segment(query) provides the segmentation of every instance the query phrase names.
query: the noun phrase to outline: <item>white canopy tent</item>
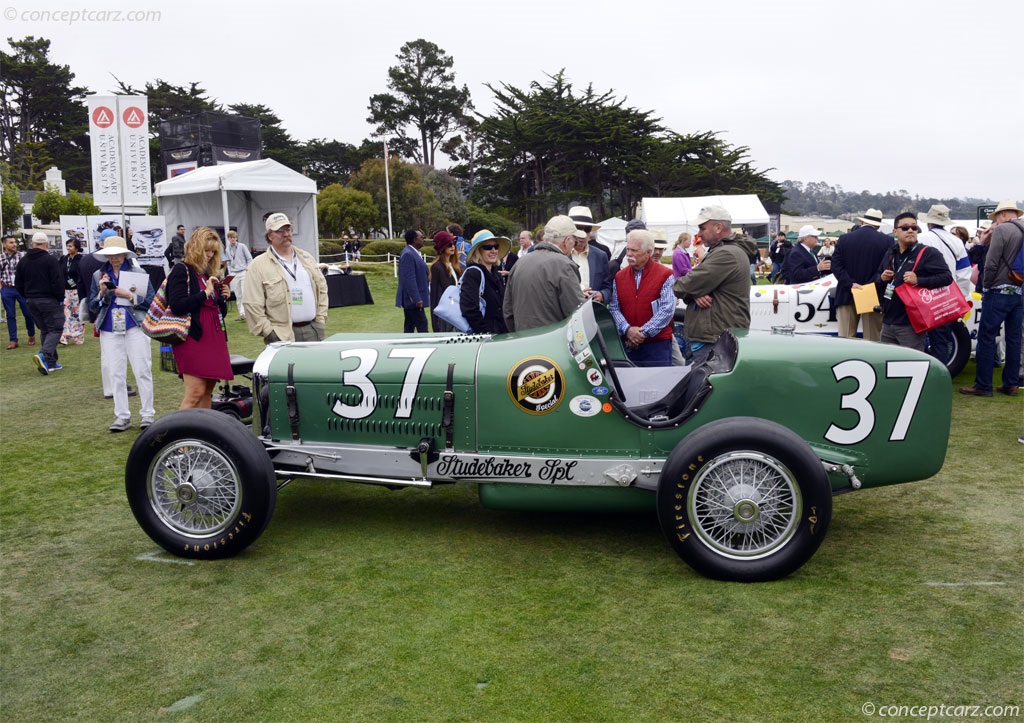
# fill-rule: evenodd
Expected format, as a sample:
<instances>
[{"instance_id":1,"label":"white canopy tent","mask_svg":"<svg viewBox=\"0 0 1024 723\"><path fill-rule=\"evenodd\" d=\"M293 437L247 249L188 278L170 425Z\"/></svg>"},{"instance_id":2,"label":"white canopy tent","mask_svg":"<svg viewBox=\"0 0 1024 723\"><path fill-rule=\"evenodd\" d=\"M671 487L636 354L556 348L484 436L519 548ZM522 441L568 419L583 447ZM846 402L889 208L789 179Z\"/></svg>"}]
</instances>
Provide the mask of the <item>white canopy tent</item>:
<instances>
[{"instance_id":1,"label":"white canopy tent","mask_svg":"<svg viewBox=\"0 0 1024 723\"><path fill-rule=\"evenodd\" d=\"M596 240L609 248L612 252L613 259L621 247L625 244L626 233L625 229L627 222L617 217L613 217L599 222L600 227L596 235Z\"/></svg>"},{"instance_id":2,"label":"white canopy tent","mask_svg":"<svg viewBox=\"0 0 1024 723\"><path fill-rule=\"evenodd\" d=\"M237 228L239 240L248 244L253 251L265 249L267 245L262 217L268 211L285 213L293 223L294 245L319 258L318 228L316 199L317 189L314 181L271 159L204 167L156 184L155 190L160 214L164 216L170 229L182 223L189 232L196 227L206 225L226 230L232 226Z\"/></svg>"},{"instance_id":3,"label":"white canopy tent","mask_svg":"<svg viewBox=\"0 0 1024 723\"><path fill-rule=\"evenodd\" d=\"M734 195L664 198L642 198L640 217L648 228L664 228L670 246L683 231L693 234L698 230L696 220L701 208L711 205L721 205L729 211L734 227L765 225L769 224L769 216L756 194Z\"/></svg>"}]
</instances>

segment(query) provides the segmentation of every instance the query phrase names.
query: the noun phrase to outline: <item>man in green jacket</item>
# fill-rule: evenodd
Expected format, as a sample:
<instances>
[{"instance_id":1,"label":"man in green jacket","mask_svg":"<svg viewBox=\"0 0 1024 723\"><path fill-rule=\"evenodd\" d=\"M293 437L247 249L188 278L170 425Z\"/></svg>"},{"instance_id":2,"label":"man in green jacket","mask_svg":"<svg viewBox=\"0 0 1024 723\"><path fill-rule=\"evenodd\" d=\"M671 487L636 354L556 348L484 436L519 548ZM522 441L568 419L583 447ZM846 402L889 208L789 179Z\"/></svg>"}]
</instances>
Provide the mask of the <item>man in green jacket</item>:
<instances>
[{"instance_id":1,"label":"man in green jacket","mask_svg":"<svg viewBox=\"0 0 1024 723\"><path fill-rule=\"evenodd\" d=\"M757 249L755 241L748 236L732 233L731 216L725 208L713 204L702 209L697 219L700 234L708 251L699 264L688 274L676 280L673 289L675 295L686 303L684 334L693 352L692 364L696 365L704 361L721 334L729 328L750 328L750 287L749 258Z\"/></svg>"}]
</instances>

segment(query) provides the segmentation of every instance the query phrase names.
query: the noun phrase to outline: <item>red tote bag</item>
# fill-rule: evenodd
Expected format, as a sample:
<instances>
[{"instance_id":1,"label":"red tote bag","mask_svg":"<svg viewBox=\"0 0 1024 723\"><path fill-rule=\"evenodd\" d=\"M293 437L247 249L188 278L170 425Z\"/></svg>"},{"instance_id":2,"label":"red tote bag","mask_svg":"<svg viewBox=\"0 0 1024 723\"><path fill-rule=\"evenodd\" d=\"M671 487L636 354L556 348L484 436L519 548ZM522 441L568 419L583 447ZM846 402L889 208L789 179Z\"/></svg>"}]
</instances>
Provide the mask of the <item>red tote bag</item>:
<instances>
[{"instance_id":1,"label":"red tote bag","mask_svg":"<svg viewBox=\"0 0 1024 723\"><path fill-rule=\"evenodd\" d=\"M920 333L937 328L961 318L971 309L971 305L964 297L956 282L942 288L929 289L904 283L894 289L905 305L907 314L915 333ZM915 260L913 271L924 252L923 247Z\"/></svg>"}]
</instances>

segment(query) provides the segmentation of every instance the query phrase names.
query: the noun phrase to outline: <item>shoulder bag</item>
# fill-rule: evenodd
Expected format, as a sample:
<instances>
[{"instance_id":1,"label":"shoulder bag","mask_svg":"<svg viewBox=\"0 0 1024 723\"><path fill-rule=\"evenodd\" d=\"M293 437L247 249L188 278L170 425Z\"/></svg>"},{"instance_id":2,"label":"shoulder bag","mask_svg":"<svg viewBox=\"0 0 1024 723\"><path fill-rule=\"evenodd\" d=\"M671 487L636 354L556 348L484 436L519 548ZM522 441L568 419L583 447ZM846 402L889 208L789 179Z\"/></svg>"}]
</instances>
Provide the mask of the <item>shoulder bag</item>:
<instances>
[{"instance_id":1,"label":"shoulder bag","mask_svg":"<svg viewBox=\"0 0 1024 723\"><path fill-rule=\"evenodd\" d=\"M180 316L175 315L171 309L166 297L166 290L168 278L165 278L157 291L141 325L143 333L149 337L163 344L175 345L187 340L191 322L191 313ZM189 270L185 269L187 287L190 291L189 278Z\"/></svg>"},{"instance_id":2,"label":"shoulder bag","mask_svg":"<svg viewBox=\"0 0 1024 723\"><path fill-rule=\"evenodd\" d=\"M931 289L905 283L896 287L895 291L905 305L907 315L915 332L920 333L943 326L959 319L971 309L971 304L967 302L955 281L946 287ZM919 251L911 272L915 269L925 251L926 246Z\"/></svg>"},{"instance_id":3,"label":"shoulder bag","mask_svg":"<svg viewBox=\"0 0 1024 723\"><path fill-rule=\"evenodd\" d=\"M470 269L467 269L462 278L456 283L446 288L438 302L432 310L435 315L463 333L471 332L471 326L462 313L460 303L462 281ZM481 314L485 315L486 304L483 298L485 286L485 279L482 270L478 269L481 275L480 296L479 302Z\"/></svg>"}]
</instances>

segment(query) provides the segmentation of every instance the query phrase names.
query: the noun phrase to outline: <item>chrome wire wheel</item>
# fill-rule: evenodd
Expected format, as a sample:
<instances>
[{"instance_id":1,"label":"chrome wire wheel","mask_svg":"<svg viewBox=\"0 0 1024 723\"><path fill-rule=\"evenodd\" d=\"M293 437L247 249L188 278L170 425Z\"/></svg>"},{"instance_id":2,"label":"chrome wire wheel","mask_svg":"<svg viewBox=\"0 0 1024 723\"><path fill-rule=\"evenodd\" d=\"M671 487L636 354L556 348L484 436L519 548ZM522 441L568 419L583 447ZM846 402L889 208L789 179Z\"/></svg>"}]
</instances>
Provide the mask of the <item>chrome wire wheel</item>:
<instances>
[{"instance_id":1,"label":"chrome wire wheel","mask_svg":"<svg viewBox=\"0 0 1024 723\"><path fill-rule=\"evenodd\" d=\"M242 489L241 476L236 465L215 446L198 439L182 439L160 450L149 469L148 498L153 510L163 524L172 530L186 537L208 537L219 534L231 526L242 503Z\"/></svg>"},{"instance_id":2,"label":"chrome wire wheel","mask_svg":"<svg viewBox=\"0 0 1024 723\"><path fill-rule=\"evenodd\" d=\"M688 516L692 523L694 532L706 545L725 557L740 560L754 560L771 554L786 545L796 533L803 511L803 503L799 485L791 471L776 458L761 452L744 450L723 454L709 461L702 469L689 489L686 501Z\"/></svg>"}]
</instances>

